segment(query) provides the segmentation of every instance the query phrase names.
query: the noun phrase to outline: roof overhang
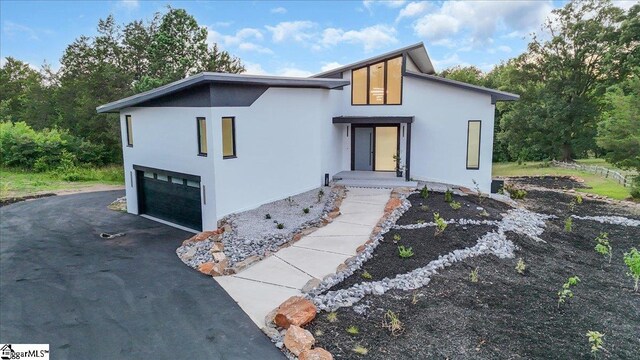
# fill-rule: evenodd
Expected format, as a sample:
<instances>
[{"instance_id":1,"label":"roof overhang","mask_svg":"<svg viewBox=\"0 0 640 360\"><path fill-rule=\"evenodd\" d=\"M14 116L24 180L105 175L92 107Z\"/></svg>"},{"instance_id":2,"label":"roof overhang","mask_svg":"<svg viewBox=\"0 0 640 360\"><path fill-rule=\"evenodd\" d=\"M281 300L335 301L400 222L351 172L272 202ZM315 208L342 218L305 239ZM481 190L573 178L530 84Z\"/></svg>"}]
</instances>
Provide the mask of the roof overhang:
<instances>
[{"instance_id":1,"label":"roof overhang","mask_svg":"<svg viewBox=\"0 0 640 360\"><path fill-rule=\"evenodd\" d=\"M333 117L332 122L335 124L392 124L413 123L415 117L411 116L361 116L363 117L355 116L340 116L338 117Z\"/></svg>"},{"instance_id":2,"label":"roof overhang","mask_svg":"<svg viewBox=\"0 0 640 360\"><path fill-rule=\"evenodd\" d=\"M459 88L486 94L490 95L492 104L494 104L498 101L514 101L519 100L520 96L516 94L505 92L498 90L483 87L449 79L437 76L409 71L405 71L404 75L415 78L439 83Z\"/></svg>"},{"instance_id":3,"label":"roof overhang","mask_svg":"<svg viewBox=\"0 0 640 360\"><path fill-rule=\"evenodd\" d=\"M99 113L117 112L124 108L131 107L144 102L181 91L189 88L207 83L216 84L231 84L251 86L286 87L287 88L303 88L334 89L349 85L349 81L338 79L321 79L288 77L266 76L205 72L138 94L99 106L95 109Z\"/></svg>"},{"instance_id":4,"label":"roof overhang","mask_svg":"<svg viewBox=\"0 0 640 360\"><path fill-rule=\"evenodd\" d=\"M433 65L422 42L421 42L370 58L354 63L313 75L311 78L329 78L345 71L362 67L368 65L376 63L380 61L405 54L408 54L419 69L423 72L429 74L434 74L435 72Z\"/></svg>"}]
</instances>

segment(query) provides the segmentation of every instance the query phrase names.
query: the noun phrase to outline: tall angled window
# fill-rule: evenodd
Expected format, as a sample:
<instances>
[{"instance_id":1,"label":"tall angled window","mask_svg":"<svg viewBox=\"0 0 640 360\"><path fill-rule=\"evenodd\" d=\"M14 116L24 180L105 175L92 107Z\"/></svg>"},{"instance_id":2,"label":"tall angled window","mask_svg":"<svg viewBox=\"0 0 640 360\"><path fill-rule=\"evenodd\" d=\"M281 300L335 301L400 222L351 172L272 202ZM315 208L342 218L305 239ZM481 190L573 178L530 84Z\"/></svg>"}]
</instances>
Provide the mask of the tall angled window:
<instances>
[{"instance_id":1,"label":"tall angled window","mask_svg":"<svg viewBox=\"0 0 640 360\"><path fill-rule=\"evenodd\" d=\"M132 124L132 120L131 115L127 115L125 116L126 136L127 144L128 148L133 146L133 141Z\"/></svg>"},{"instance_id":2,"label":"tall angled window","mask_svg":"<svg viewBox=\"0 0 640 360\"><path fill-rule=\"evenodd\" d=\"M402 56L389 59L357 69L352 70L352 105L400 105L402 96Z\"/></svg>"},{"instance_id":3,"label":"tall angled window","mask_svg":"<svg viewBox=\"0 0 640 360\"><path fill-rule=\"evenodd\" d=\"M468 169L475 170L479 169L480 153L481 122L480 120L468 120L467 145L467 161L466 168Z\"/></svg>"},{"instance_id":4,"label":"tall angled window","mask_svg":"<svg viewBox=\"0 0 640 360\"><path fill-rule=\"evenodd\" d=\"M235 117L222 117L222 136L223 154L223 158L236 158L235 132Z\"/></svg>"},{"instance_id":5,"label":"tall angled window","mask_svg":"<svg viewBox=\"0 0 640 360\"><path fill-rule=\"evenodd\" d=\"M198 149L198 155L202 156L206 156L208 151L207 143L206 130L206 118L202 117L197 117L197 127Z\"/></svg>"}]
</instances>

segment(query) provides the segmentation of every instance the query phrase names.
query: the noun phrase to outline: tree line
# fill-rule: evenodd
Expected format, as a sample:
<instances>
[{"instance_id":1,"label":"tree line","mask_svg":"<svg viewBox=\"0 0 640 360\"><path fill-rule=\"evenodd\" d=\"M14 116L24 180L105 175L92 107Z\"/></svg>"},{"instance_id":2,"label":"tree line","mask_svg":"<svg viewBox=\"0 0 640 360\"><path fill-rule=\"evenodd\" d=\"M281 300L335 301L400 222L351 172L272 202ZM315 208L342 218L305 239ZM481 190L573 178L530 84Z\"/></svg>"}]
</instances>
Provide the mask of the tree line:
<instances>
[{"instance_id":1,"label":"tree line","mask_svg":"<svg viewBox=\"0 0 640 360\"><path fill-rule=\"evenodd\" d=\"M21 60L8 57L0 70L0 122L24 122L36 130L55 128L63 129L72 135L97 145L104 152L98 157L109 163L121 162L121 147L119 125L116 114L97 114L95 108L100 105L166 84L203 71L239 73L245 70L240 60L212 44L207 43L207 29L196 22L195 18L182 9L168 8L164 14L157 14L149 21L138 20L119 26L112 15L99 21L95 37L81 36L67 46L62 56L60 70L54 71L47 64L37 71Z\"/></svg>"},{"instance_id":2,"label":"tree line","mask_svg":"<svg viewBox=\"0 0 640 360\"><path fill-rule=\"evenodd\" d=\"M542 27L542 35L533 35L525 52L502 63L486 73L475 67L453 67L440 72L440 76L519 94L520 101L496 104L494 161L569 160L591 156L606 157L618 166L640 169L640 4L626 11L615 6L609 1L570 1L562 8L556 9ZM0 70L0 121L23 121L36 130L56 127L104 148L106 162L121 162L119 122L114 114L97 114L94 107L204 71L239 73L245 70L240 60L207 41L207 30L184 10L170 8L163 14L157 14L149 21L134 21L119 26L111 15L99 21L96 37L80 36L64 50L59 71L54 71L47 65L36 71L20 60L8 58Z\"/></svg>"}]
</instances>

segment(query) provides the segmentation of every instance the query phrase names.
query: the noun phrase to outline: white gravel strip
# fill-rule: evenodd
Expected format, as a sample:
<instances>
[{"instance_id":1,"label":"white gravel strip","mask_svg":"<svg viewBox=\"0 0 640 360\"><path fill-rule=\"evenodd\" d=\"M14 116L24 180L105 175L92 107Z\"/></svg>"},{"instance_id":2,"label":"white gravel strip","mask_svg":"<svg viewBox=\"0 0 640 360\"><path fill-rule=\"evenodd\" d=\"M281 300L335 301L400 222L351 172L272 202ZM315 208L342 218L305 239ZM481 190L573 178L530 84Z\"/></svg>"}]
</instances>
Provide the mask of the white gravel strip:
<instances>
[{"instance_id":1,"label":"white gravel strip","mask_svg":"<svg viewBox=\"0 0 640 360\"><path fill-rule=\"evenodd\" d=\"M470 257L489 254L495 255L501 258L513 258L516 245L505 237L505 233L510 231L526 235L540 241L539 236L544 232L545 222L551 216L534 213L524 209L519 208L508 211L503 220L498 223L498 229L488 233L478 240L475 246L468 248L455 250L431 262L424 267L416 269L407 273L398 275L392 279L386 278L379 281L359 283L349 288L330 292L320 295L316 292L307 296L317 305L318 309L331 311L341 307L351 306L362 299L367 294L381 295L392 289L411 290L419 288L428 284L432 276L439 270ZM350 265L348 271L352 273L362 266L362 261Z\"/></svg>"},{"instance_id":2,"label":"white gravel strip","mask_svg":"<svg viewBox=\"0 0 640 360\"><path fill-rule=\"evenodd\" d=\"M620 216L585 216L571 215L573 218L581 220L590 220L608 224L618 225L636 227L640 226L640 220L636 220Z\"/></svg>"},{"instance_id":3,"label":"white gravel strip","mask_svg":"<svg viewBox=\"0 0 640 360\"><path fill-rule=\"evenodd\" d=\"M447 224L456 224L465 226L466 225L496 225L500 222L496 220L486 220L464 219L451 219L446 221ZM426 223L421 223L402 225L394 225L391 229L417 229L436 226L435 222L424 222Z\"/></svg>"}]
</instances>

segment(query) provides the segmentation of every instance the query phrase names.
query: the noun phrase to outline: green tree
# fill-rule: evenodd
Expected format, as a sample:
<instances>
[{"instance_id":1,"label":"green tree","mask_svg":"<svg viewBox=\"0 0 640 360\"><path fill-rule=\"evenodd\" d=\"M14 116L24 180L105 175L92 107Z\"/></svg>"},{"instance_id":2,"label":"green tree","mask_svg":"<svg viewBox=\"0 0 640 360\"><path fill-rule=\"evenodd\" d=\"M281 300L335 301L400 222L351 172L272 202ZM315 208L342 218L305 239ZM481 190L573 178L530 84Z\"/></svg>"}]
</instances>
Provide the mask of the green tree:
<instances>
[{"instance_id":1,"label":"green tree","mask_svg":"<svg viewBox=\"0 0 640 360\"><path fill-rule=\"evenodd\" d=\"M445 69L438 75L446 78L463 82L475 85L485 86L485 74L478 68L474 66L456 66Z\"/></svg>"}]
</instances>

